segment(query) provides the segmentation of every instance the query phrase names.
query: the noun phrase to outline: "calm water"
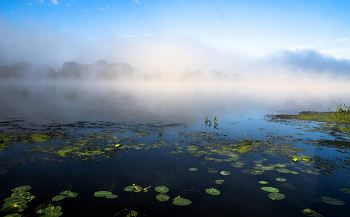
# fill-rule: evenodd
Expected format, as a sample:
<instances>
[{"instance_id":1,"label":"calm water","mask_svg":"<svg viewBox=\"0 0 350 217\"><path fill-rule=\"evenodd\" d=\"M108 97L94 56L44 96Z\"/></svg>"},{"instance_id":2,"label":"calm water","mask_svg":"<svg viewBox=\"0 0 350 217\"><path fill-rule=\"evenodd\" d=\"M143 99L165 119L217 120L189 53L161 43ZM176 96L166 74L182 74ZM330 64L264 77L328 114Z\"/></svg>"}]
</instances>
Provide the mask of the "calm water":
<instances>
[{"instance_id":1,"label":"calm water","mask_svg":"<svg viewBox=\"0 0 350 217\"><path fill-rule=\"evenodd\" d=\"M323 111L334 110L339 99L348 104L350 100L349 92L329 86L327 91L321 84L307 85L282 84L216 83L136 83L71 82L67 83L47 82L8 82L1 85L1 95L0 116L2 135L44 133L51 136L48 140L38 143L18 137L0 153L2 164L0 177L2 189L0 196L1 200L11 196L11 189L24 185L33 186L29 192L37 198L27 204L29 208L21 213L25 216L34 216L37 205L51 203L62 206L63 216L113 216L120 211L127 208L144 211L146 216L308 216L301 213L303 209L309 208L324 216L349 216L350 195L338 190L342 188L350 188L348 147L321 144L317 141L340 140L349 143L348 137L340 135L333 136L324 132L312 131L314 124L303 122L274 122L266 115L287 114L296 114L301 111ZM256 164L273 165L286 163L285 168L300 174L282 173L276 171L277 167L255 176L251 173ZM168 202L160 202L156 198L155 186L165 186L170 189ZM261 187L275 187L286 197L281 200L271 200ZM79 194L74 198L67 198L58 202L51 202L52 198L65 190L70 190ZM307 166L301 162L293 162L292 154L307 155L313 164ZM125 192L123 188L135 184L145 188L152 185L148 192ZM94 197L94 192L103 190L116 194L119 198L111 199ZM338 206L321 202L320 197L333 197L347 204ZM172 204L173 199L178 196L191 200L191 205L179 206ZM68 149L79 146L81 155L76 152L61 156L56 151ZM217 188L221 193L216 196L205 193L208 188ZM220 171L229 171L231 175L221 175ZM312 171L318 175L303 172L299 169ZM234 162L243 162L241 167L236 167ZM214 180L224 180L223 184L216 184ZM261 185L258 181L267 181L268 185ZM209 168L216 169L216 173L208 172ZM193 172L188 169L197 167L198 171ZM291 147L299 149L291 154ZM284 183L275 179L284 177ZM144 136L136 132L148 132ZM91 154L99 149L102 153ZM38 144L46 150L38 149ZM222 160L236 158L227 162ZM219 152L226 149L229 153Z\"/></svg>"}]
</instances>

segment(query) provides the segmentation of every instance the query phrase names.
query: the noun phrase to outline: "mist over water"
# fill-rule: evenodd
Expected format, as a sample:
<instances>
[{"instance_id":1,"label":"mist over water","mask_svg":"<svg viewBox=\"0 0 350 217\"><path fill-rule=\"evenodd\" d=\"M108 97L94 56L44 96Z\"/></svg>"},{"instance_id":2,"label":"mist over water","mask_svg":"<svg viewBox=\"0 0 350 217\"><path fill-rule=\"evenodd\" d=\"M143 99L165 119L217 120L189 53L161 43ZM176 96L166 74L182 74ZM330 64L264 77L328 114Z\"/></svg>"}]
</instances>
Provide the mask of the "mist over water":
<instances>
[{"instance_id":1,"label":"mist over water","mask_svg":"<svg viewBox=\"0 0 350 217\"><path fill-rule=\"evenodd\" d=\"M103 121L116 122L123 121L146 122L177 122L189 124L204 120L206 116L220 116L224 117L230 114L238 114L247 113L264 115L280 113L294 114L303 111L328 111L328 108L334 108L339 99L346 104L349 100L348 80L342 80L322 78L316 79L311 78L301 79L295 78L293 79L240 79L233 81L206 79L199 81L172 81L168 80L158 81L134 81L102 80L98 81L86 80L2 80L0 90L1 104L0 108L2 120L9 118L22 117L29 122L50 124L54 120L66 123L77 121Z\"/></svg>"}]
</instances>

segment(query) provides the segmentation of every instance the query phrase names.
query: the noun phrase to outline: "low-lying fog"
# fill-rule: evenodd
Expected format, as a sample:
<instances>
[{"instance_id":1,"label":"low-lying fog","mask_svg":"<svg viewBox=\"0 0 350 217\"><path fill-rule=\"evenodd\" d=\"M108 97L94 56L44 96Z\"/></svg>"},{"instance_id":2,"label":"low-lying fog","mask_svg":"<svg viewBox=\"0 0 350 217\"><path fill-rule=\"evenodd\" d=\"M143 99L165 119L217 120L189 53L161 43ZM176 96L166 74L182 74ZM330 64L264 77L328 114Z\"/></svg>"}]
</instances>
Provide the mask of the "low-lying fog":
<instances>
[{"instance_id":1,"label":"low-lying fog","mask_svg":"<svg viewBox=\"0 0 350 217\"><path fill-rule=\"evenodd\" d=\"M222 116L245 113L256 114L296 113L300 111L328 111L328 107L334 110L339 99L346 104L350 104L350 61L345 59L341 60L310 49L304 50L284 50L276 51L264 56L251 56L244 54L234 54L194 43L187 42L142 44L140 39L140 43L128 44L120 43L118 48L104 46L100 49L85 56L60 62L55 55L40 58L21 54L17 58L2 59L0 69L0 117L2 121L8 118L23 118L30 122L51 124L53 119L67 124L76 121L99 121L172 122L190 123L204 120L206 116ZM101 50L106 49L107 54L101 56ZM102 60L98 57L107 55L109 58ZM55 58L57 64L43 65L53 63ZM96 59L91 62L86 62L92 58Z\"/></svg>"}]
</instances>

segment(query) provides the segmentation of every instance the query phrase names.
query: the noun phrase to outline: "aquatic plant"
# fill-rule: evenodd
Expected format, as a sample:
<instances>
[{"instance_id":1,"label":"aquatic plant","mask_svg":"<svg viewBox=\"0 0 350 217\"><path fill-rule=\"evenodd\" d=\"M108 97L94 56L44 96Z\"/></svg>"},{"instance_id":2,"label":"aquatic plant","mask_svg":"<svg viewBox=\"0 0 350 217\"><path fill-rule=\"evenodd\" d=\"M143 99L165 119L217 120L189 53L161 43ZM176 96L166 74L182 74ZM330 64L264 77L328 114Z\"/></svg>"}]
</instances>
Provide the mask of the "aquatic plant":
<instances>
[{"instance_id":1,"label":"aquatic plant","mask_svg":"<svg viewBox=\"0 0 350 217\"><path fill-rule=\"evenodd\" d=\"M125 187L124 190L124 191L131 192L141 192L143 190L142 187L134 184L133 185Z\"/></svg>"},{"instance_id":2,"label":"aquatic plant","mask_svg":"<svg viewBox=\"0 0 350 217\"><path fill-rule=\"evenodd\" d=\"M188 205L192 203L190 200L183 198L179 196L175 197L177 198L174 198L172 203L176 205L183 206Z\"/></svg>"},{"instance_id":3,"label":"aquatic plant","mask_svg":"<svg viewBox=\"0 0 350 217\"><path fill-rule=\"evenodd\" d=\"M268 197L273 200L281 200L285 198L285 195L280 193L274 192L273 193L269 193Z\"/></svg>"},{"instance_id":4,"label":"aquatic plant","mask_svg":"<svg viewBox=\"0 0 350 217\"><path fill-rule=\"evenodd\" d=\"M28 203L34 199L37 198L26 191L31 189L31 186L27 185L25 186L20 186L13 189L12 190L13 193L12 193L11 197L5 198L4 201L5 202L2 206L2 208L0 211L1 212L21 212L28 208L27 203Z\"/></svg>"},{"instance_id":5,"label":"aquatic plant","mask_svg":"<svg viewBox=\"0 0 350 217\"><path fill-rule=\"evenodd\" d=\"M279 192L280 191L276 188L270 187L262 187L261 189L265 191L275 193Z\"/></svg>"},{"instance_id":6,"label":"aquatic plant","mask_svg":"<svg viewBox=\"0 0 350 217\"><path fill-rule=\"evenodd\" d=\"M198 169L196 168L189 168L189 171L198 171Z\"/></svg>"},{"instance_id":7,"label":"aquatic plant","mask_svg":"<svg viewBox=\"0 0 350 217\"><path fill-rule=\"evenodd\" d=\"M220 193L220 191L214 188L208 188L210 189L206 189L206 191L208 194L215 195L219 195Z\"/></svg>"},{"instance_id":8,"label":"aquatic plant","mask_svg":"<svg viewBox=\"0 0 350 217\"><path fill-rule=\"evenodd\" d=\"M168 195L164 194L160 194L156 196L156 198L157 200L162 202L167 201L170 197Z\"/></svg>"},{"instance_id":9,"label":"aquatic plant","mask_svg":"<svg viewBox=\"0 0 350 217\"><path fill-rule=\"evenodd\" d=\"M329 197L321 197L321 201L328 204L333 205L345 205L346 203L337 199Z\"/></svg>"},{"instance_id":10,"label":"aquatic plant","mask_svg":"<svg viewBox=\"0 0 350 217\"><path fill-rule=\"evenodd\" d=\"M160 193L167 193L169 190L170 189L165 186L159 186L155 188L156 191Z\"/></svg>"},{"instance_id":11,"label":"aquatic plant","mask_svg":"<svg viewBox=\"0 0 350 217\"><path fill-rule=\"evenodd\" d=\"M220 184L224 183L224 180L215 180L216 185L217 184Z\"/></svg>"}]
</instances>

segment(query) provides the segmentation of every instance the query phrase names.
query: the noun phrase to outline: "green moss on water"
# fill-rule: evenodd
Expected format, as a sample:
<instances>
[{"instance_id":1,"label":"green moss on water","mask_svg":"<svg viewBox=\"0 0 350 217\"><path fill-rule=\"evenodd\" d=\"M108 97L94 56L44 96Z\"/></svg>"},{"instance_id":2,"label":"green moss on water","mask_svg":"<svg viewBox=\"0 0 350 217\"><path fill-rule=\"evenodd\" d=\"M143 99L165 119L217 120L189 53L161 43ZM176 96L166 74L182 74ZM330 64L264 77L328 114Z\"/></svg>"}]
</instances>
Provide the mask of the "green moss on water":
<instances>
[{"instance_id":1,"label":"green moss on water","mask_svg":"<svg viewBox=\"0 0 350 217\"><path fill-rule=\"evenodd\" d=\"M50 139L50 136L46 134L42 134L36 133L38 134L32 134L29 136L33 142L38 143L48 141L46 140Z\"/></svg>"},{"instance_id":2,"label":"green moss on water","mask_svg":"<svg viewBox=\"0 0 350 217\"><path fill-rule=\"evenodd\" d=\"M68 146L64 148L64 149L53 152L55 153L62 157L67 157L65 156L69 153L77 152L80 148L81 147Z\"/></svg>"}]
</instances>

